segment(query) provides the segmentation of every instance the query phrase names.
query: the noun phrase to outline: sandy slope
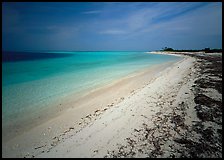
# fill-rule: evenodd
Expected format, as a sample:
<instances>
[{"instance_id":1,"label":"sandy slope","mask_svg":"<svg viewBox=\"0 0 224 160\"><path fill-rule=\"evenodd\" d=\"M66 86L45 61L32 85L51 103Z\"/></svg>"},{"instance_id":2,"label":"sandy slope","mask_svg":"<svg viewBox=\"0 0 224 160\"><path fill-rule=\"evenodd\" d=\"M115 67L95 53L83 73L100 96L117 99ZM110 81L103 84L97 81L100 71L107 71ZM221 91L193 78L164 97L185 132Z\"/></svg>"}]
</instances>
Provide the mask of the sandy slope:
<instances>
[{"instance_id":1,"label":"sandy slope","mask_svg":"<svg viewBox=\"0 0 224 160\"><path fill-rule=\"evenodd\" d=\"M11 130L4 130L5 133L3 134L8 136L7 132L10 132L11 138L9 139L2 136L3 141L2 144L2 157L32 157L37 155L45 151L50 150L63 139L85 127L89 123L100 114L107 110L107 108L111 107L123 101L123 98L131 95L133 91L140 88L154 78L161 71L171 65L174 62L172 62L161 65L156 65L123 78L115 81L108 85L92 91L88 94L78 99L73 97L77 95L72 95L65 99L61 100L61 105L60 103L52 107L59 111L55 115L53 111L49 112L48 110L49 117L40 117L40 121L38 121L30 127L31 126L24 126L28 129L19 129L22 131L18 133L18 128L12 127ZM20 124L23 128L24 124ZM53 137L58 137L59 139L55 138Z\"/></svg>"},{"instance_id":2,"label":"sandy slope","mask_svg":"<svg viewBox=\"0 0 224 160\"><path fill-rule=\"evenodd\" d=\"M140 140L138 140L139 136L135 137L134 133L142 131L146 127L153 128L159 126L160 120L157 115L165 115L173 112L173 108L184 100L190 99L187 103L193 103L192 98L194 97L188 86L193 85L193 79L190 79L193 68L193 63L195 59L189 57L162 71L159 76L150 82L141 89L133 91L131 96L127 97L121 102L109 108L102 114L98 116L82 129L69 138L65 139L49 151L36 156L39 157L106 157L104 156L110 157L115 153L116 149L125 144L136 143L140 146L145 142ZM197 119L195 114L191 114L193 113L192 107L187 109L193 119ZM148 156L144 153L137 155L135 150L135 157L146 157ZM145 149L142 147L137 147L134 149ZM150 149L153 150L154 146L153 144ZM158 132L156 136L163 133ZM129 156L134 156L130 152ZM147 152L151 151L147 148ZM189 123L192 121L189 118ZM194 106L190 104L189 106Z\"/></svg>"}]
</instances>

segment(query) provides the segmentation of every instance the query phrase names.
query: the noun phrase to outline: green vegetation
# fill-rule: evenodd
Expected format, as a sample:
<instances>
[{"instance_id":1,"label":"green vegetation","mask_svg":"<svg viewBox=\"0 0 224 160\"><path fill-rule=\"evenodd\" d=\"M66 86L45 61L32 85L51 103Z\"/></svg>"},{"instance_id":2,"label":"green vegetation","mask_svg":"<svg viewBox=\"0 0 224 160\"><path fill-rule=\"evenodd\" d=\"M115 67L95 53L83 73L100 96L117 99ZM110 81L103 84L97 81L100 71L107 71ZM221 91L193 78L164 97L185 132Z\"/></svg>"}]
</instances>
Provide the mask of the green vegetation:
<instances>
[{"instance_id":1,"label":"green vegetation","mask_svg":"<svg viewBox=\"0 0 224 160\"><path fill-rule=\"evenodd\" d=\"M173 50L175 49L166 47L162 50L165 51L175 51Z\"/></svg>"},{"instance_id":2,"label":"green vegetation","mask_svg":"<svg viewBox=\"0 0 224 160\"><path fill-rule=\"evenodd\" d=\"M178 50L171 48L166 47L164 48L160 51L165 51L180 52L201 52L202 51L206 53L210 53L221 52L222 54L222 49L214 49L206 48L199 50Z\"/></svg>"}]
</instances>

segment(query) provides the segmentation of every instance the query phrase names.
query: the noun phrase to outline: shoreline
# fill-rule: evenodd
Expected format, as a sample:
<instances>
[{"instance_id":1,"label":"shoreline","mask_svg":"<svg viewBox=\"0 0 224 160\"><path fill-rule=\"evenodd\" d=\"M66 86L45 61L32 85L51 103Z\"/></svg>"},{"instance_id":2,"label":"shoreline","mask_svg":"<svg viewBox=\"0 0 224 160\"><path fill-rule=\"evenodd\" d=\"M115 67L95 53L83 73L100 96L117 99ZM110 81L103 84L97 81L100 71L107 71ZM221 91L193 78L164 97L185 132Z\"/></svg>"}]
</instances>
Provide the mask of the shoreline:
<instances>
[{"instance_id":1,"label":"shoreline","mask_svg":"<svg viewBox=\"0 0 224 160\"><path fill-rule=\"evenodd\" d=\"M38 144L39 139L43 139L43 141L50 143L51 139L56 136L63 133L66 130L72 126L76 125L89 114L93 114L95 110L99 110L104 109L110 106L113 106L118 103L122 101L124 97L131 95L135 90L139 90L148 81L146 80L154 78L157 73L173 64L183 60L183 59L177 61L173 62L169 62L162 64L154 65L148 68L143 69L132 73L125 77L113 81L113 82L97 88L98 89L93 89L87 93L74 100L73 97L77 95L74 94L65 99L60 103L61 105L57 107L55 111L49 110L51 111L44 117L46 118L41 117L41 121L26 126L25 129L20 132L16 129L11 131L12 135L8 134L8 138L5 140L3 136L4 151L3 154L12 156L14 154L18 156L19 152L22 155L18 149L19 147L24 153L27 149L31 153L33 149L30 150L29 148L35 148L34 145ZM23 141L28 138L31 143L27 147L26 143L20 143ZM13 152L7 153L8 148L13 148ZM34 136L29 137L30 133ZM108 94L106 97L104 93ZM80 129L78 125L77 130ZM42 112L47 112L46 110ZM103 100L100 99L103 97Z\"/></svg>"},{"instance_id":2,"label":"shoreline","mask_svg":"<svg viewBox=\"0 0 224 160\"><path fill-rule=\"evenodd\" d=\"M95 88L91 87L82 91L81 91L74 93L71 92L70 95L64 96L58 96L58 100L54 100L48 101L47 100L41 104L33 103L34 104L29 106L36 108L32 106L37 106L38 111L34 109L26 112L26 116L20 115L22 116L17 116L18 118L13 117L12 120L8 119L7 120L3 119L4 123L4 131L3 133L4 137L3 141L7 141L13 137L27 131L28 130L33 127L45 122L47 120L54 118L59 115L67 109L65 108L70 108L73 103L80 100L78 99L82 98L89 95L88 94L96 91L97 90L115 83L123 79L123 78L120 77L110 81L103 84L96 85ZM124 79L129 77L130 76L136 76L145 70L152 66L148 67L142 68L127 75L125 75ZM157 66L159 64L153 64L153 66ZM27 88L32 88L32 86L31 86ZM44 106L42 107L38 107L39 106ZM35 100L35 96L31 96L34 97ZM24 125L19 125L22 124ZM75 96L75 100L74 99Z\"/></svg>"},{"instance_id":3,"label":"shoreline","mask_svg":"<svg viewBox=\"0 0 224 160\"><path fill-rule=\"evenodd\" d=\"M3 157L72 157L90 157L94 158L101 157L137 157L160 158L189 157L222 157L222 113L220 109L222 106L222 72L220 56L214 56L210 54L186 53L177 53L185 59L183 59L170 65L166 66L159 71L154 69L154 74L149 71L122 81L116 86L109 86L103 90L99 90L97 95L93 93L85 100L84 98L77 104L79 107L70 108L60 116L50 120L44 124L36 127L7 144L7 146L3 145ZM31 142L27 145L24 140ZM137 84L136 90L132 88ZM81 112L84 116L80 115ZM75 120L80 119L80 121Z\"/></svg>"},{"instance_id":4,"label":"shoreline","mask_svg":"<svg viewBox=\"0 0 224 160\"><path fill-rule=\"evenodd\" d=\"M154 79L150 81L140 89L135 92L117 104L115 104L107 109L104 113L95 118L95 117L91 115L86 118L92 119L89 124L85 125L80 131L76 131L72 130L67 139L63 139L59 136L57 137L60 142L48 152L48 150L42 154L37 155L37 157L100 157L111 157L116 149L119 146L125 143L125 139L126 139L132 134L133 130L139 131L138 127L146 117L146 113L152 116L160 109L158 108L147 108L146 105L154 102L157 106L157 100L152 97L161 96L156 92L161 92L167 94L168 90L164 89L163 86L173 75L179 74L180 67L182 67L183 71L187 71L188 67L192 66L194 58L188 57L182 60L177 62L161 71ZM177 76L177 80L182 80L183 73L181 76ZM173 74L173 69L176 71ZM147 92L151 92L150 94Z\"/></svg>"},{"instance_id":5,"label":"shoreline","mask_svg":"<svg viewBox=\"0 0 224 160\"><path fill-rule=\"evenodd\" d=\"M17 123L15 124L11 123L4 128L4 130L3 135L7 135L3 138L4 143L16 136L17 136L26 132L33 128L46 122L59 116L65 112L66 112L66 110L70 108L74 108L82 103L82 101L85 101L86 97L94 97L91 95L96 93L98 92L102 92L99 90L106 90L111 87L117 84L117 83L121 83L125 84L121 81L125 81L129 84L128 79L132 79L132 77L136 77L140 75L145 74L145 72L149 72L155 69L162 70L159 68L162 68L169 65L170 64L175 63L175 61L173 62L168 62L161 64L155 64L149 67L146 67L142 69L133 72L129 74L124 77L113 80L110 82L105 83L107 84L98 85L97 87L89 89L86 89L82 91L76 93L72 93L68 96L64 97L59 101L51 102L45 107L38 111L40 114L27 113L28 115L32 115L32 119L25 118L21 120ZM22 123L24 125L19 125Z\"/></svg>"}]
</instances>

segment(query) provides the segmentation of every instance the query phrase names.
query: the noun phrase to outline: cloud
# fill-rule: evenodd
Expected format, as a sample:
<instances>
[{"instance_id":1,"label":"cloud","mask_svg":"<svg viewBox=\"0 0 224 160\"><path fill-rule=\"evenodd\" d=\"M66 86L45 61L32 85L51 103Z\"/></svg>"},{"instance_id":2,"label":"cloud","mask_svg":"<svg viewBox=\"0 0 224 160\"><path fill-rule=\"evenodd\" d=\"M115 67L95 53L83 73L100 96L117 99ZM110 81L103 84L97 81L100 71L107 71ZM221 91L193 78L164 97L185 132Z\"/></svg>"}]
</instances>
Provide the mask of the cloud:
<instances>
[{"instance_id":1,"label":"cloud","mask_svg":"<svg viewBox=\"0 0 224 160\"><path fill-rule=\"evenodd\" d=\"M106 3L85 3L85 5L81 3L79 5L71 3L68 6L67 3L62 5L63 8L58 7L61 3L56 6L49 5L39 5L45 8L39 9L39 6L33 8L31 3L28 11L25 3L22 8L10 5L3 6L3 35L5 39L13 39L22 41L24 39L24 47L31 39L33 42L33 46L35 46L35 42L43 45L42 41L50 46L59 45L63 48L63 45L73 47L75 44L84 48L88 48L88 44L95 44L91 46L102 48L106 46L120 46L121 49L124 46L136 47L151 44L155 44L157 47L161 43L165 44L170 42L178 44L181 41L185 41L186 37L191 38L192 42L187 43L193 43L193 39L200 37L201 41L203 36L205 40L213 36L222 36L222 7L221 3L208 2L192 3L187 2L151 3ZM55 13L56 9L59 10ZM13 43L7 43L11 45Z\"/></svg>"},{"instance_id":2,"label":"cloud","mask_svg":"<svg viewBox=\"0 0 224 160\"><path fill-rule=\"evenodd\" d=\"M220 26L221 18L221 9L219 9L217 4L213 3L173 3L171 4L161 3L156 5L152 8L146 9L148 8L142 8L138 10L132 12L124 18L119 22L118 20L111 22L113 25L117 25L117 27L123 29L127 35L125 39L135 36L139 36L144 34L148 34L150 38L150 34L176 34L184 33L200 35L216 34L221 32Z\"/></svg>"},{"instance_id":3,"label":"cloud","mask_svg":"<svg viewBox=\"0 0 224 160\"><path fill-rule=\"evenodd\" d=\"M180 15L173 18L168 21L164 20L159 23L154 23L153 26L154 26L153 30L155 31L159 29L164 31L164 33L166 32L170 32L174 34L185 33L185 34L196 35L207 35L220 34L221 30L221 10L217 4L213 3L209 3L211 4L201 6L196 9L192 10L191 11ZM145 29L144 32L148 31L150 32L153 31L149 29Z\"/></svg>"},{"instance_id":4,"label":"cloud","mask_svg":"<svg viewBox=\"0 0 224 160\"><path fill-rule=\"evenodd\" d=\"M106 34L115 35L126 34L127 32L123 30L111 29L108 30L102 31L101 30L100 34Z\"/></svg>"},{"instance_id":5,"label":"cloud","mask_svg":"<svg viewBox=\"0 0 224 160\"><path fill-rule=\"evenodd\" d=\"M149 28L151 30L157 26L158 26L157 23L162 23L169 20L169 19L178 17L178 14L185 12L191 8L196 6L191 3L153 3L151 6L146 3L144 7L142 3L132 4L131 2L131 8L136 8L132 10L128 9L126 11L123 4L119 3L118 2L118 7L113 6L112 8L107 8L106 10L110 11L110 14L109 14L102 19L99 19L99 26L101 26L102 30L106 30L102 33L115 34L125 34L123 33L130 34L134 34L140 32L142 32L142 30L146 30ZM113 29L114 28L119 28L119 30L118 31ZM137 6L141 5L141 7ZM117 17L115 18L112 17Z\"/></svg>"},{"instance_id":6,"label":"cloud","mask_svg":"<svg viewBox=\"0 0 224 160\"><path fill-rule=\"evenodd\" d=\"M84 14L95 14L102 13L102 11L100 10L93 10L89 11L81 12Z\"/></svg>"},{"instance_id":7,"label":"cloud","mask_svg":"<svg viewBox=\"0 0 224 160\"><path fill-rule=\"evenodd\" d=\"M109 8L107 9L111 13L97 21L95 28L98 28L97 32L101 34L97 36L106 35L104 39L109 40L102 43L108 46L114 46L115 49L121 44L120 48L137 48L143 50L148 47L155 49L160 49L165 46L170 46L178 49L191 48L199 49L204 47L217 48L221 47L222 25L222 11L220 3L185 3L157 3L152 6L154 7L143 7L145 6L138 7L134 10L122 11L116 10L116 12ZM114 15L120 13L120 16ZM113 39L113 44L110 40Z\"/></svg>"}]
</instances>

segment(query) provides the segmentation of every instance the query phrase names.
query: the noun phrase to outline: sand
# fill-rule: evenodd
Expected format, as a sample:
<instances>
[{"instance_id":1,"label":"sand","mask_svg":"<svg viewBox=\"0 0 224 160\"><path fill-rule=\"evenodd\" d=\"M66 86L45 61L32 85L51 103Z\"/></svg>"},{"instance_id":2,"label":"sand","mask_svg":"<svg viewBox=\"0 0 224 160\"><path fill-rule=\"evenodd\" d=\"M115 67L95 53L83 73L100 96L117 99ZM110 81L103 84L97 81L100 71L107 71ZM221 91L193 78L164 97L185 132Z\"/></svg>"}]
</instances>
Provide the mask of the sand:
<instances>
[{"instance_id":1,"label":"sand","mask_svg":"<svg viewBox=\"0 0 224 160\"><path fill-rule=\"evenodd\" d=\"M145 84L148 83L148 80L153 79L156 74L165 68L171 65L173 63L167 63L162 65L155 65L149 69L145 69L118 80L106 86L90 91L90 93L82 97L77 100L77 95L72 95L65 99L61 101L60 105L57 105L55 110L59 110L59 112L51 111L45 111L49 117L40 117L39 121L36 122L30 125L21 124L21 128L12 127L8 130L4 130L3 132L7 132L10 131L10 133L4 133L2 139L3 153L3 157L28 157L33 154L35 155L40 152L35 147L45 146L41 148L50 148L53 140L52 138L60 135L64 135L64 131L68 130L70 127L74 127L74 130L80 130L83 126L78 123L87 124L91 120L85 117L91 114L92 116L96 110L104 110L109 106L114 105L122 101L124 97L132 94L133 90L136 90L140 88ZM97 114L102 113L98 112Z\"/></svg>"},{"instance_id":2,"label":"sand","mask_svg":"<svg viewBox=\"0 0 224 160\"><path fill-rule=\"evenodd\" d=\"M217 121L202 121L201 116L198 116L197 108L195 108L200 101L194 101L199 94L193 87L199 75L199 63L196 57L191 56L184 54L179 54L185 58L173 64L168 64L141 72L126 78L93 92L77 101L66 104L72 106L60 114L44 123L33 128L19 135L3 144L3 157L103 157L192 157L195 155L199 157L221 157L220 144L216 142L210 144L217 145L216 152L210 155L206 153L196 154L198 148L196 146L201 146L200 140L205 137L200 131L200 133L194 128L210 131L212 126L216 136L220 137L218 133L223 127ZM221 94L215 89L210 88L205 91L207 96L213 95L216 99L215 103L222 101ZM203 129L200 125L206 126ZM189 148L195 149L195 151L190 150Z\"/></svg>"}]
</instances>

